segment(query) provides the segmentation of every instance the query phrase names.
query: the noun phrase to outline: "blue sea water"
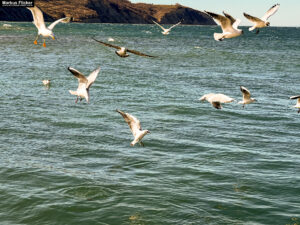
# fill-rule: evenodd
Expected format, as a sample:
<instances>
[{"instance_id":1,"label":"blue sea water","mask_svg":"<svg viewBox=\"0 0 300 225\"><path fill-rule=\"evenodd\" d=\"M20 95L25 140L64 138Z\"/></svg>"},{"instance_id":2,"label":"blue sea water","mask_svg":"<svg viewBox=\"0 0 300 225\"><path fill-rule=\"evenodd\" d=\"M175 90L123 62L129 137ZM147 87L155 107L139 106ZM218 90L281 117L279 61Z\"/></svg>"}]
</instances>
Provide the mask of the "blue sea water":
<instances>
[{"instance_id":1,"label":"blue sea water","mask_svg":"<svg viewBox=\"0 0 300 225\"><path fill-rule=\"evenodd\" d=\"M0 22L0 225L134 224L300 224L300 115L292 106L297 103L288 97L300 94L300 28L271 27L262 29L259 35L249 32L245 26L243 36L217 43L213 38L213 32L221 32L218 26L178 26L167 36L163 36L156 25L92 24L58 24L54 30L57 40L46 40L47 47L43 49L41 39L38 45L33 44L37 31L32 23L10 23L11 27L2 26L7 22ZM75 98L67 90L76 90L78 81L67 69L68 65L87 75L100 65L100 74L90 90L91 98L89 105L84 101L75 103ZM128 126L115 109L120 109L139 118L143 128L151 131L143 140L145 147L129 145L133 138ZM100 45L91 38L107 41L110 37L115 39L115 44L159 57L153 59L132 55L127 58L120 58L114 53L115 49ZM198 98L210 92L226 94L238 101L224 105L223 110L216 110L207 102L201 103ZM258 101L243 108L236 102L241 100L240 84L247 87ZM42 83L42 79L51 79L51 87L47 90Z\"/></svg>"}]
</instances>

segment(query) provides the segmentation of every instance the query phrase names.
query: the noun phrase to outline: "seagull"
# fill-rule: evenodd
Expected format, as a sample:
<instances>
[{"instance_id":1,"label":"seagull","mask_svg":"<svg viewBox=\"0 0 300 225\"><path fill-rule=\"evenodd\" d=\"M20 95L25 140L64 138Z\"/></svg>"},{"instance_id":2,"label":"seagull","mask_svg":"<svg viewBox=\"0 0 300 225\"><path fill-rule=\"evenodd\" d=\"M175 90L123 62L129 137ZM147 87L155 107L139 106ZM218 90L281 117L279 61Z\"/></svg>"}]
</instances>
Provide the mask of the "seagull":
<instances>
[{"instance_id":1,"label":"seagull","mask_svg":"<svg viewBox=\"0 0 300 225\"><path fill-rule=\"evenodd\" d=\"M300 113L300 95L296 96L291 96L290 99L297 99L297 104L292 107L298 108L298 113Z\"/></svg>"},{"instance_id":2,"label":"seagull","mask_svg":"<svg viewBox=\"0 0 300 225\"><path fill-rule=\"evenodd\" d=\"M280 4L275 4L267 11L263 17L259 18L252 16L248 14L244 13L244 16L249 20L255 24L253 26L249 28L249 31L251 31L255 29L257 29L256 34L260 33L259 32L259 28L263 28L271 25L270 24L268 21L267 21L269 17L276 13L279 8Z\"/></svg>"},{"instance_id":3,"label":"seagull","mask_svg":"<svg viewBox=\"0 0 300 225\"><path fill-rule=\"evenodd\" d=\"M223 11L224 16L222 15L216 14L211 12L205 11L205 13L206 13L213 18L216 22L218 24L221 26L223 33L214 33L214 39L217 41L221 41L225 39L226 38L232 38L240 36L242 33L243 35L243 30L239 29L238 28L238 27L241 22L241 20L239 19L235 19L230 15L226 13Z\"/></svg>"},{"instance_id":4,"label":"seagull","mask_svg":"<svg viewBox=\"0 0 300 225\"><path fill-rule=\"evenodd\" d=\"M148 130L142 130L140 122L137 118L133 116L128 113L122 112L122 111L117 109L116 111L121 114L124 119L128 124L134 137L134 139L131 143L130 145L133 146L137 143L141 143L139 144L144 147L144 145L142 141L141 141L144 136L151 132Z\"/></svg>"},{"instance_id":5,"label":"seagull","mask_svg":"<svg viewBox=\"0 0 300 225\"><path fill-rule=\"evenodd\" d=\"M80 98L80 102L84 97L89 104L89 97L90 97L89 93L89 89L96 79L98 74L100 71L100 67L99 67L95 70L87 77L86 77L80 72L73 68L69 67L68 68L68 69L74 76L78 78L79 85L76 91L69 90L70 94L78 96L75 102L76 104L78 100L78 98Z\"/></svg>"},{"instance_id":6,"label":"seagull","mask_svg":"<svg viewBox=\"0 0 300 225\"><path fill-rule=\"evenodd\" d=\"M210 93L202 96L199 100L202 101L206 100L207 101L211 103L213 107L215 107L217 109L222 109L222 107L221 103L229 103L234 101L234 99L230 97L223 94L220 94Z\"/></svg>"},{"instance_id":7,"label":"seagull","mask_svg":"<svg viewBox=\"0 0 300 225\"><path fill-rule=\"evenodd\" d=\"M61 22L63 23L67 23L70 22L71 18L69 17L62 18L52 23L47 27L46 26L44 20L42 11L37 7L35 6L33 7L27 7L31 12L33 16L34 21L33 22L35 26L36 26L38 30L38 34L35 40L34 39L34 44L37 44L37 41L40 35L44 36L43 37L43 38L51 37L54 41L55 39L55 37L53 31L52 33L52 29L56 26L55 25ZM43 40L43 47L46 47L45 39L44 38Z\"/></svg>"},{"instance_id":8,"label":"seagull","mask_svg":"<svg viewBox=\"0 0 300 225\"><path fill-rule=\"evenodd\" d=\"M140 56L149 57L156 57L154 56L148 55L137 51L128 49L124 47L121 47L107 43L97 40L93 38L93 40L94 40L106 46L114 48L119 50L115 51L115 53L119 56L123 58L126 57L130 56L126 53L129 52Z\"/></svg>"},{"instance_id":9,"label":"seagull","mask_svg":"<svg viewBox=\"0 0 300 225\"><path fill-rule=\"evenodd\" d=\"M42 81L43 85L45 85L47 87L51 86L50 85L50 81L52 80L44 80Z\"/></svg>"},{"instance_id":10,"label":"seagull","mask_svg":"<svg viewBox=\"0 0 300 225\"><path fill-rule=\"evenodd\" d=\"M162 32L163 35L168 35L172 28L173 28L179 25L179 23L180 25L182 21L181 21L167 29L165 28L164 27L153 20L152 20L155 24L159 26L163 31Z\"/></svg>"},{"instance_id":11,"label":"seagull","mask_svg":"<svg viewBox=\"0 0 300 225\"><path fill-rule=\"evenodd\" d=\"M240 86L240 89L243 95L243 101L238 102L238 104L243 104L243 109L245 106L245 104L249 104L254 102L257 101L255 98L251 98L251 95L249 90L243 86Z\"/></svg>"}]
</instances>

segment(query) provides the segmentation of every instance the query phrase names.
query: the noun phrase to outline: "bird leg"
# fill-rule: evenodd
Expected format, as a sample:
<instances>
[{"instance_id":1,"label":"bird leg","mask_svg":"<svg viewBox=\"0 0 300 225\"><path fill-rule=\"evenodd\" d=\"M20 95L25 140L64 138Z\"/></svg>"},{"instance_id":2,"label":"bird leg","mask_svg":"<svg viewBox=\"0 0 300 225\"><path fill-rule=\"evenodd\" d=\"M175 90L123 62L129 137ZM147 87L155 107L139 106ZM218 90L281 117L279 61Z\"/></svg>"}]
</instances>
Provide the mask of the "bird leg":
<instances>
[{"instance_id":1,"label":"bird leg","mask_svg":"<svg viewBox=\"0 0 300 225\"><path fill-rule=\"evenodd\" d=\"M260 31L261 30L257 29L256 33L257 35Z\"/></svg>"},{"instance_id":2,"label":"bird leg","mask_svg":"<svg viewBox=\"0 0 300 225\"><path fill-rule=\"evenodd\" d=\"M244 103L242 108L244 109L245 108L245 104Z\"/></svg>"},{"instance_id":3,"label":"bird leg","mask_svg":"<svg viewBox=\"0 0 300 225\"><path fill-rule=\"evenodd\" d=\"M75 102L76 104L78 101L78 95Z\"/></svg>"},{"instance_id":4,"label":"bird leg","mask_svg":"<svg viewBox=\"0 0 300 225\"><path fill-rule=\"evenodd\" d=\"M143 148L145 146L143 142L139 142L139 143Z\"/></svg>"},{"instance_id":5,"label":"bird leg","mask_svg":"<svg viewBox=\"0 0 300 225\"><path fill-rule=\"evenodd\" d=\"M43 47L46 47L45 38L43 41Z\"/></svg>"},{"instance_id":6,"label":"bird leg","mask_svg":"<svg viewBox=\"0 0 300 225\"><path fill-rule=\"evenodd\" d=\"M37 35L37 36L33 43L36 45L37 45L37 41L39 37L39 35Z\"/></svg>"},{"instance_id":7,"label":"bird leg","mask_svg":"<svg viewBox=\"0 0 300 225\"><path fill-rule=\"evenodd\" d=\"M300 113L300 109L299 107L298 113Z\"/></svg>"}]
</instances>

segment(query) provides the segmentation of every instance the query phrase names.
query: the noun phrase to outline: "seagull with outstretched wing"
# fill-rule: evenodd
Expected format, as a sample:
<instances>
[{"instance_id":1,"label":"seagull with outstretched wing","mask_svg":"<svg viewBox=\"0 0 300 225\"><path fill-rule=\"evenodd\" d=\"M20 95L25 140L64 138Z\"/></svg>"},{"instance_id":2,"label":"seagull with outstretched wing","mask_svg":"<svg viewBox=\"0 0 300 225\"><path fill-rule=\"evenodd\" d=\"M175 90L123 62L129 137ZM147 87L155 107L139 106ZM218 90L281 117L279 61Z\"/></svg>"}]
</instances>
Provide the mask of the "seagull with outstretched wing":
<instances>
[{"instance_id":1,"label":"seagull with outstretched wing","mask_svg":"<svg viewBox=\"0 0 300 225\"><path fill-rule=\"evenodd\" d=\"M269 17L276 13L280 6L280 4L275 4L267 11L263 17L259 18L252 16L246 13L244 13L244 16L254 24L253 26L249 28L249 31L251 31L255 29L257 29L256 34L260 33L259 32L259 28L263 28L269 26L270 26L270 22L267 21Z\"/></svg>"},{"instance_id":2,"label":"seagull with outstretched wing","mask_svg":"<svg viewBox=\"0 0 300 225\"><path fill-rule=\"evenodd\" d=\"M89 95L89 89L96 79L100 71L100 67L95 70L87 77L77 70L71 67L68 67L68 70L77 78L79 83L76 91L69 90L70 94L78 96L75 102L76 104L78 100L80 97L80 102L84 97L89 104L90 93Z\"/></svg>"},{"instance_id":3,"label":"seagull with outstretched wing","mask_svg":"<svg viewBox=\"0 0 300 225\"><path fill-rule=\"evenodd\" d=\"M32 7L27 7L31 12L33 16L33 22L34 24L38 30L38 34L35 40L34 39L34 44L37 44L37 41L40 35L44 38L51 37L54 41L55 39L55 37L53 31L52 31L55 26L59 23L69 23L71 19L70 17L60 18L62 19L57 20L51 24L47 27L46 26L44 20L43 14L41 10L37 7L36 6ZM43 47L46 47L45 39L43 39Z\"/></svg>"},{"instance_id":4,"label":"seagull with outstretched wing","mask_svg":"<svg viewBox=\"0 0 300 225\"><path fill-rule=\"evenodd\" d=\"M221 41L225 39L226 38L232 38L240 36L244 32L240 29L238 29L238 27L241 21L240 19L235 19L230 15L224 12L223 13L224 15L225 16L214 13L206 11L204 12L207 14L215 20L217 24L218 24L221 26L223 33L214 33L214 39L218 41Z\"/></svg>"},{"instance_id":5,"label":"seagull with outstretched wing","mask_svg":"<svg viewBox=\"0 0 300 225\"><path fill-rule=\"evenodd\" d=\"M134 139L131 143L131 146L133 146L137 143L140 143L143 147L144 145L142 141L141 141L144 136L151 132L148 130L142 130L140 122L137 118L128 113L126 113L122 111L117 109L116 111L121 114L125 121L126 122L127 122L134 137Z\"/></svg>"},{"instance_id":6,"label":"seagull with outstretched wing","mask_svg":"<svg viewBox=\"0 0 300 225\"><path fill-rule=\"evenodd\" d=\"M167 28L165 28L161 25L153 20L152 20L155 24L159 26L163 31L162 30L162 34L167 35L170 33L171 29L172 29L177 26L181 24L182 21L178 22L178 23L171 26L172 27L165 29Z\"/></svg>"},{"instance_id":7,"label":"seagull with outstretched wing","mask_svg":"<svg viewBox=\"0 0 300 225\"><path fill-rule=\"evenodd\" d=\"M148 55L135 50L128 49L124 47L122 47L115 45L111 44L98 40L97 40L93 38L93 40L94 40L103 45L117 49L115 52L117 55L124 58L124 57L128 57L130 55L126 53L128 52L137 55L145 57L150 57L152 58L156 56L154 56Z\"/></svg>"},{"instance_id":8,"label":"seagull with outstretched wing","mask_svg":"<svg viewBox=\"0 0 300 225\"><path fill-rule=\"evenodd\" d=\"M243 109L245 106L245 104L249 104L254 102L257 101L255 98L251 98L251 94L249 90L243 86L240 86L240 90L241 90L243 96L243 100L237 103L239 104L243 104Z\"/></svg>"},{"instance_id":9,"label":"seagull with outstretched wing","mask_svg":"<svg viewBox=\"0 0 300 225\"><path fill-rule=\"evenodd\" d=\"M202 96L199 100L201 101L205 101L205 100L212 104L213 107L217 109L222 109L222 103L229 103L234 101L234 99L226 95L222 94L209 93Z\"/></svg>"}]
</instances>

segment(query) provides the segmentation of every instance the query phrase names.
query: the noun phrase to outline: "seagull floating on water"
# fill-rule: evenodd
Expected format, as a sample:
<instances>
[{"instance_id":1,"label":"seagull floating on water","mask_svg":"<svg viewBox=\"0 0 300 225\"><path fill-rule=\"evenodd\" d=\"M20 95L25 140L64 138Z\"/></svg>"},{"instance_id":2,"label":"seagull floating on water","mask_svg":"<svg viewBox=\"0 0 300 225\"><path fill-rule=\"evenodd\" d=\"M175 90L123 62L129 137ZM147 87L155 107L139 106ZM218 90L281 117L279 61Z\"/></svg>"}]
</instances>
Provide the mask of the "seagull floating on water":
<instances>
[{"instance_id":1,"label":"seagull floating on water","mask_svg":"<svg viewBox=\"0 0 300 225\"><path fill-rule=\"evenodd\" d=\"M38 34L35 40L34 39L34 44L37 44L37 41L40 35L44 36L43 37L43 38L51 37L54 41L55 39L55 37L53 31L52 31L55 26L56 25L61 22L63 23L67 23L70 22L71 17L60 18L62 19L57 20L49 25L50 26L46 27L44 20L42 11L37 7L35 6L33 7L27 7L31 12L33 16L34 21L33 22L35 26L36 26L38 30ZM46 47L45 39L44 38L43 40L43 47Z\"/></svg>"},{"instance_id":2,"label":"seagull floating on water","mask_svg":"<svg viewBox=\"0 0 300 225\"><path fill-rule=\"evenodd\" d=\"M199 100L201 101L205 101L205 100L212 104L212 106L216 108L217 109L222 109L222 107L221 103L229 103L234 101L234 99L230 97L223 94L220 94L210 93L202 96Z\"/></svg>"},{"instance_id":3,"label":"seagull floating on water","mask_svg":"<svg viewBox=\"0 0 300 225\"><path fill-rule=\"evenodd\" d=\"M144 136L151 132L148 130L142 130L140 122L137 118L129 114L117 109L116 111L121 114L124 119L128 124L134 137L134 139L131 143L131 146L133 146L137 143L141 143L139 144L144 147L144 145L142 141L141 141Z\"/></svg>"},{"instance_id":4,"label":"seagull floating on water","mask_svg":"<svg viewBox=\"0 0 300 225\"><path fill-rule=\"evenodd\" d=\"M162 30L162 34L167 35L170 33L171 29L179 25L179 23L180 25L182 21L181 21L167 29L165 28L161 25L153 20L152 20L155 24L159 26L163 31Z\"/></svg>"},{"instance_id":5,"label":"seagull floating on water","mask_svg":"<svg viewBox=\"0 0 300 225\"><path fill-rule=\"evenodd\" d=\"M263 28L269 26L270 26L270 22L267 21L269 17L276 13L279 8L280 4L275 4L267 11L263 17L259 18L252 16L248 14L244 13L244 16L249 20L255 24L253 26L249 28L249 31L251 31L255 29L257 29L256 34L260 33L259 32L259 28Z\"/></svg>"},{"instance_id":6,"label":"seagull floating on water","mask_svg":"<svg viewBox=\"0 0 300 225\"><path fill-rule=\"evenodd\" d=\"M243 86L240 86L240 89L243 95L243 101L238 102L238 104L243 104L243 109L245 106L245 104L249 104L254 102L257 101L255 98L251 98L251 95L249 90Z\"/></svg>"},{"instance_id":7,"label":"seagull floating on water","mask_svg":"<svg viewBox=\"0 0 300 225\"><path fill-rule=\"evenodd\" d=\"M297 108L298 108L298 113L300 113L300 95L296 95L298 96L291 96L290 99L297 99L297 104L292 107Z\"/></svg>"},{"instance_id":8,"label":"seagull floating on water","mask_svg":"<svg viewBox=\"0 0 300 225\"><path fill-rule=\"evenodd\" d=\"M70 94L78 96L75 102L76 104L78 100L78 98L80 98L80 102L84 97L89 104L89 100L90 96L89 93L89 89L96 79L98 74L100 71L100 67L95 70L87 77L86 77L80 72L73 68L69 67L68 68L68 69L74 76L78 78L79 85L76 91L69 90Z\"/></svg>"},{"instance_id":9,"label":"seagull floating on water","mask_svg":"<svg viewBox=\"0 0 300 225\"><path fill-rule=\"evenodd\" d=\"M44 86L49 87L50 85L50 81L52 80L43 80L42 82Z\"/></svg>"},{"instance_id":10,"label":"seagull floating on water","mask_svg":"<svg viewBox=\"0 0 300 225\"><path fill-rule=\"evenodd\" d=\"M214 39L217 41L221 41L226 38L232 38L240 36L242 33L243 35L243 30L239 29L238 28L239 25L241 21L240 19L235 19L230 15L226 13L223 10L223 13L225 16L210 12L206 11L205 12L215 20L217 24L221 26L223 33L214 33Z\"/></svg>"},{"instance_id":11,"label":"seagull floating on water","mask_svg":"<svg viewBox=\"0 0 300 225\"><path fill-rule=\"evenodd\" d=\"M93 38L93 40L94 40L106 46L111 47L116 49L118 50L114 52L119 56L123 58L126 57L130 56L126 53L129 52L140 56L149 57L156 57L154 56L148 55L137 51L128 49L124 47L119 47L121 46L114 45L100 41Z\"/></svg>"}]
</instances>

